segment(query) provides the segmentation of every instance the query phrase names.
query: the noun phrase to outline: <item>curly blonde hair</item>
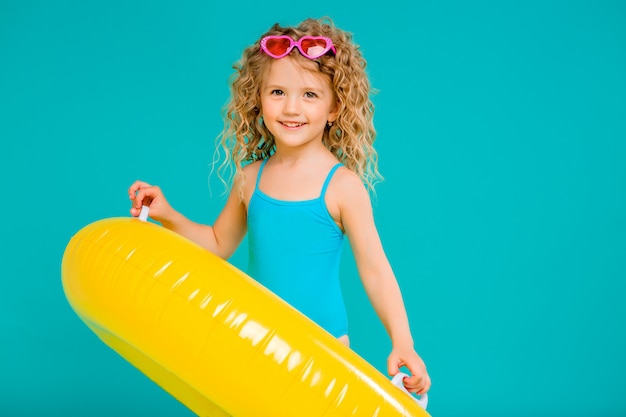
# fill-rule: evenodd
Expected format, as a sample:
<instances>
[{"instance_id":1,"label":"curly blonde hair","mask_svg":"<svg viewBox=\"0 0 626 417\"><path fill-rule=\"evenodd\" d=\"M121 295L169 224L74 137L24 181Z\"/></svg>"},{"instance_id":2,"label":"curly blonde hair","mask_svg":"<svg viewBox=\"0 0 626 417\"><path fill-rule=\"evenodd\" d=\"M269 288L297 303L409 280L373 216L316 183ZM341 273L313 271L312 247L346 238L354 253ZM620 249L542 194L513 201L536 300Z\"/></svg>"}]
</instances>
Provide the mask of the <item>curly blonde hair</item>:
<instances>
[{"instance_id":1,"label":"curly blonde hair","mask_svg":"<svg viewBox=\"0 0 626 417\"><path fill-rule=\"evenodd\" d=\"M331 38L336 50L336 55L330 53L311 61L301 56L295 47L289 55L299 61L303 68L318 72L328 79L333 90L339 111L336 121L326 128L322 140L327 149L343 164L358 175L369 190L374 192L374 185L383 179L378 170L378 155L373 146L376 134L373 122L374 106L370 98L372 91L366 71L366 62L359 49L352 39L352 34L336 27L329 17L318 19L307 19L294 27L283 27L276 23L252 45L244 50L242 56L233 67L235 71L230 80L231 95L224 108L224 127L217 139L225 156L219 170L221 180L237 179L242 173L243 167L255 161L268 158L275 150L274 138L263 122L260 107L260 87L266 70L274 58L260 52L260 40L267 35L286 35L298 40L301 36L325 36Z\"/></svg>"}]
</instances>

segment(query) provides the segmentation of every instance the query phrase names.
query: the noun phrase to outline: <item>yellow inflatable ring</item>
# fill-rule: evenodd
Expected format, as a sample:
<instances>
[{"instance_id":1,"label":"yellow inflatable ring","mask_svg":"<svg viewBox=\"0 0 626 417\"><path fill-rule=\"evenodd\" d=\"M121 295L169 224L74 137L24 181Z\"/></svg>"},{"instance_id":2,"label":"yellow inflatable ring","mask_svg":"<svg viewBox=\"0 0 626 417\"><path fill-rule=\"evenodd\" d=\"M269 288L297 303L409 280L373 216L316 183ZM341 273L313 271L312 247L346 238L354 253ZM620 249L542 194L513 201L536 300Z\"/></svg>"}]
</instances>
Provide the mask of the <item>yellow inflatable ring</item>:
<instances>
[{"instance_id":1,"label":"yellow inflatable ring","mask_svg":"<svg viewBox=\"0 0 626 417\"><path fill-rule=\"evenodd\" d=\"M95 222L81 229L68 243L62 262L62 277L65 294L74 311L100 339L199 416L273 417L292 416L429 416L427 412L414 401L415 397L406 394L357 354L289 305L232 265L182 237L160 226L134 218L111 218Z\"/></svg>"}]
</instances>

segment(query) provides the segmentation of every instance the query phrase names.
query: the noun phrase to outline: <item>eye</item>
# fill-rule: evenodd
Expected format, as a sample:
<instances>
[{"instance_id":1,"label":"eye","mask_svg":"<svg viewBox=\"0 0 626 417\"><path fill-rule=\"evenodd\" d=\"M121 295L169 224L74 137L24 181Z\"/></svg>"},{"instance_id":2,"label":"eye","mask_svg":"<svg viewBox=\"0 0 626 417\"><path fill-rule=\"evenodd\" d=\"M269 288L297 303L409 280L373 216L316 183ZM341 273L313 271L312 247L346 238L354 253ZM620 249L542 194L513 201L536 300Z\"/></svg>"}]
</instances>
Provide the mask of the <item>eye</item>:
<instances>
[{"instance_id":1,"label":"eye","mask_svg":"<svg viewBox=\"0 0 626 417\"><path fill-rule=\"evenodd\" d=\"M285 94L284 93L282 90L278 89L275 89L271 91L270 95L280 96Z\"/></svg>"},{"instance_id":2,"label":"eye","mask_svg":"<svg viewBox=\"0 0 626 417\"><path fill-rule=\"evenodd\" d=\"M305 95L306 98L316 98L317 96L317 94L313 92L306 92Z\"/></svg>"}]
</instances>

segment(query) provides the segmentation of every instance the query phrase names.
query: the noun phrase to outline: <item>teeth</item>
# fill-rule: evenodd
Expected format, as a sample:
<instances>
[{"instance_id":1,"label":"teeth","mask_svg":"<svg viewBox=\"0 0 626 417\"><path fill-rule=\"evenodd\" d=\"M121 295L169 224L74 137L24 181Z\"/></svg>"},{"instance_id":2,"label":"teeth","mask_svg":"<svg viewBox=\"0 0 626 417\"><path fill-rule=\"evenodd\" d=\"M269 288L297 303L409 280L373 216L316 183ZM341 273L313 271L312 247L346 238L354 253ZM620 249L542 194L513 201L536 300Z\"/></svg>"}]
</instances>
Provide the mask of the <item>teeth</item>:
<instances>
[{"instance_id":1,"label":"teeth","mask_svg":"<svg viewBox=\"0 0 626 417\"><path fill-rule=\"evenodd\" d=\"M285 122L283 122L284 125L288 127L298 127L304 125L301 123Z\"/></svg>"}]
</instances>

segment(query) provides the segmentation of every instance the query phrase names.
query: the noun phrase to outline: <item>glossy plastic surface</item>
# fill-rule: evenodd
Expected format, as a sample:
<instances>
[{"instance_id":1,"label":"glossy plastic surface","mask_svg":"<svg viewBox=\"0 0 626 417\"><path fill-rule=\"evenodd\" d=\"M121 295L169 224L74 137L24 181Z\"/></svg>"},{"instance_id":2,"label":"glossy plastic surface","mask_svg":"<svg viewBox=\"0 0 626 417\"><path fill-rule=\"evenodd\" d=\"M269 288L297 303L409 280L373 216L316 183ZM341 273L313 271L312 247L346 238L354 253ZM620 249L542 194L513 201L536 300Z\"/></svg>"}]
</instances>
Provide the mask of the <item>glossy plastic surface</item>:
<instances>
[{"instance_id":1,"label":"glossy plastic surface","mask_svg":"<svg viewBox=\"0 0 626 417\"><path fill-rule=\"evenodd\" d=\"M324 330L233 266L182 237L158 225L132 218L111 218L92 223L78 232L68 244L62 261L62 278L66 297L77 314L104 342L199 416L271 417L290 416L429 416L427 412L379 371Z\"/></svg>"}]
</instances>

